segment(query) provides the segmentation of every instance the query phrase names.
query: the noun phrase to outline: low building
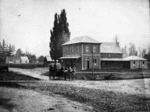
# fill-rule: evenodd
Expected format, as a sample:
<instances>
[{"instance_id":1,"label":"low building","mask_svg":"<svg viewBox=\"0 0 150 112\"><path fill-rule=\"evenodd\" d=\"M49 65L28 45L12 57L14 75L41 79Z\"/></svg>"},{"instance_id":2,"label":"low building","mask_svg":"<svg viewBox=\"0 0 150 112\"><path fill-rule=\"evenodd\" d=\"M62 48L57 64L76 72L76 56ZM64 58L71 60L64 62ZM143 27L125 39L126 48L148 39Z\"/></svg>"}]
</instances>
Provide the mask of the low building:
<instances>
[{"instance_id":1,"label":"low building","mask_svg":"<svg viewBox=\"0 0 150 112\"><path fill-rule=\"evenodd\" d=\"M123 59L123 61L125 61L129 62L130 68L131 69L147 69L148 68L147 63L147 59L142 58L137 56L130 56Z\"/></svg>"},{"instance_id":2,"label":"low building","mask_svg":"<svg viewBox=\"0 0 150 112\"><path fill-rule=\"evenodd\" d=\"M27 56L9 56L11 57L6 57L6 63L8 64L12 63L15 64L28 64L29 62L29 60Z\"/></svg>"}]
</instances>

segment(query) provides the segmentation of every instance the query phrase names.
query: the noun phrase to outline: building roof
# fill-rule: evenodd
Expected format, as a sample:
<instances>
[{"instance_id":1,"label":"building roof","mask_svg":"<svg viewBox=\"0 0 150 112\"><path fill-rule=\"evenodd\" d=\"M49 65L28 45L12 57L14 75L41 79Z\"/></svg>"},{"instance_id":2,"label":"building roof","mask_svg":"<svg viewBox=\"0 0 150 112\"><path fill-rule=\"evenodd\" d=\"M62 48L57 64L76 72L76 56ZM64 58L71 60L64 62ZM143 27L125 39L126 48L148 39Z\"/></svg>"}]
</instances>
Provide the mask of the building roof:
<instances>
[{"instance_id":1,"label":"building roof","mask_svg":"<svg viewBox=\"0 0 150 112\"><path fill-rule=\"evenodd\" d=\"M101 51L99 52L104 53L122 53L121 49L114 43L110 42L103 42L101 45L100 49Z\"/></svg>"},{"instance_id":2,"label":"building roof","mask_svg":"<svg viewBox=\"0 0 150 112\"><path fill-rule=\"evenodd\" d=\"M28 57L26 56L21 56L21 59L24 60L28 60Z\"/></svg>"},{"instance_id":3,"label":"building roof","mask_svg":"<svg viewBox=\"0 0 150 112\"><path fill-rule=\"evenodd\" d=\"M64 57L60 57L60 59L77 59L81 57L82 56L68 56Z\"/></svg>"},{"instance_id":4,"label":"building roof","mask_svg":"<svg viewBox=\"0 0 150 112\"><path fill-rule=\"evenodd\" d=\"M143 60L141 61L147 60L147 59L136 56L130 56L123 59L126 60L130 60L128 61L135 60L133 61L139 60Z\"/></svg>"},{"instance_id":5,"label":"building roof","mask_svg":"<svg viewBox=\"0 0 150 112\"><path fill-rule=\"evenodd\" d=\"M28 57L26 56L10 56L6 58L9 60L28 60Z\"/></svg>"},{"instance_id":6,"label":"building roof","mask_svg":"<svg viewBox=\"0 0 150 112\"><path fill-rule=\"evenodd\" d=\"M67 45L81 43L93 43L100 44L100 42L91 38L92 37L84 36L79 36L81 37L76 37L69 41L63 44L63 45Z\"/></svg>"},{"instance_id":7,"label":"building roof","mask_svg":"<svg viewBox=\"0 0 150 112\"><path fill-rule=\"evenodd\" d=\"M48 55L44 57L46 58L45 59L48 61L52 61L51 57Z\"/></svg>"},{"instance_id":8,"label":"building roof","mask_svg":"<svg viewBox=\"0 0 150 112\"><path fill-rule=\"evenodd\" d=\"M129 60L125 60L122 58L101 58L101 61L127 61Z\"/></svg>"}]
</instances>

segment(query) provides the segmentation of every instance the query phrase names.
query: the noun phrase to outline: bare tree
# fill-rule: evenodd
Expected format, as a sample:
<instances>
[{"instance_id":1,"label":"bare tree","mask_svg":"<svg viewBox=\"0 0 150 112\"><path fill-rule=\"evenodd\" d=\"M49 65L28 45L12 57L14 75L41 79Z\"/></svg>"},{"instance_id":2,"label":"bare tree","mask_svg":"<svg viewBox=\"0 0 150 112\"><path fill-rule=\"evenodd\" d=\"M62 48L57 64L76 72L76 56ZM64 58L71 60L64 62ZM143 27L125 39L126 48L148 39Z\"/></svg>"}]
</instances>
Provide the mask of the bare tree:
<instances>
[{"instance_id":1,"label":"bare tree","mask_svg":"<svg viewBox=\"0 0 150 112\"><path fill-rule=\"evenodd\" d=\"M136 51L136 46L132 43L130 43L129 46L129 56L137 56L138 54L137 49Z\"/></svg>"},{"instance_id":2,"label":"bare tree","mask_svg":"<svg viewBox=\"0 0 150 112\"><path fill-rule=\"evenodd\" d=\"M114 41L116 45L120 48L120 44L118 35L117 35L114 37Z\"/></svg>"},{"instance_id":3,"label":"bare tree","mask_svg":"<svg viewBox=\"0 0 150 112\"><path fill-rule=\"evenodd\" d=\"M127 47L128 46L124 46L124 48L122 48L123 56L123 57L127 57L128 56Z\"/></svg>"}]
</instances>

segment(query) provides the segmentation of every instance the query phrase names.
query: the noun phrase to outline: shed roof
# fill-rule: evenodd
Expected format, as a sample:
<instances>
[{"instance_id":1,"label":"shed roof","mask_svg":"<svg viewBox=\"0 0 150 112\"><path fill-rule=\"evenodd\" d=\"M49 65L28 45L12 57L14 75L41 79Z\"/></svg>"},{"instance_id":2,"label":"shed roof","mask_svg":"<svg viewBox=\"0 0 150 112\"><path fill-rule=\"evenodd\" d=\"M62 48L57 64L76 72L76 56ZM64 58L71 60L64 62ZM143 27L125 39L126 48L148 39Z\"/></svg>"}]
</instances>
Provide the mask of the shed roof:
<instances>
[{"instance_id":1,"label":"shed roof","mask_svg":"<svg viewBox=\"0 0 150 112\"><path fill-rule=\"evenodd\" d=\"M67 56L63 57L60 57L60 59L77 59L81 57L82 56Z\"/></svg>"},{"instance_id":2,"label":"shed roof","mask_svg":"<svg viewBox=\"0 0 150 112\"><path fill-rule=\"evenodd\" d=\"M51 57L48 55L44 57L46 58L45 59L48 61L52 61Z\"/></svg>"},{"instance_id":3,"label":"shed roof","mask_svg":"<svg viewBox=\"0 0 150 112\"><path fill-rule=\"evenodd\" d=\"M121 49L114 43L110 42L104 42L101 44L100 51L101 49L101 53L122 53Z\"/></svg>"},{"instance_id":4,"label":"shed roof","mask_svg":"<svg viewBox=\"0 0 150 112\"><path fill-rule=\"evenodd\" d=\"M69 41L63 44L63 45L67 45L79 43L93 43L100 44L100 42L96 40L91 38L92 37L86 36L79 36L81 37L76 37Z\"/></svg>"},{"instance_id":5,"label":"shed roof","mask_svg":"<svg viewBox=\"0 0 150 112\"><path fill-rule=\"evenodd\" d=\"M21 56L21 59L24 60L28 60L28 57L26 56Z\"/></svg>"},{"instance_id":6,"label":"shed roof","mask_svg":"<svg viewBox=\"0 0 150 112\"><path fill-rule=\"evenodd\" d=\"M137 60L143 60L141 61L147 60L147 59L136 56L130 56L123 59L126 60L131 60L129 61L134 60L136 61Z\"/></svg>"},{"instance_id":7,"label":"shed roof","mask_svg":"<svg viewBox=\"0 0 150 112\"><path fill-rule=\"evenodd\" d=\"M124 58L101 58L101 61L127 61L129 60L124 60Z\"/></svg>"}]
</instances>

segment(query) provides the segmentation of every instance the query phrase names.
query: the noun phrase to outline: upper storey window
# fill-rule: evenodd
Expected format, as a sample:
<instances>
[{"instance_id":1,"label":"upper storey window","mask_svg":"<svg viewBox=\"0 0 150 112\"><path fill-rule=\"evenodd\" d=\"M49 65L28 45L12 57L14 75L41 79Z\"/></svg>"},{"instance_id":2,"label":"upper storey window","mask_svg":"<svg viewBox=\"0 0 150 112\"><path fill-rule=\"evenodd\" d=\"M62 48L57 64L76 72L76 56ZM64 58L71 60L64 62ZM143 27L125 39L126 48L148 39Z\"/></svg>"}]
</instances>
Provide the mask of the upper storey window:
<instances>
[{"instance_id":1,"label":"upper storey window","mask_svg":"<svg viewBox=\"0 0 150 112\"><path fill-rule=\"evenodd\" d=\"M76 51L79 52L79 45L76 45Z\"/></svg>"},{"instance_id":2,"label":"upper storey window","mask_svg":"<svg viewBox=\"0 0 150 112\"><path fill-rule=\"evenodd\" d=\"M71 47L71 51L73 54L73 44Z\"/></svg>"},{"instance_id":3,"label":"upper storey window","mask_svg":"<svg viewBox=\"0 0 150 112\"><path fill-rule=\"evenodd\" d=\"M87 46L85 48L86 53L89 53L90 52L90 48L91 47Z\"/></svg>"},{"instance_id":4,"label":"upper storey window","mask_svg":"<svg viewBox=\"0 0 150 112\"><path fill-rule=\"evenodd\" d=\"M93 46L93 53L97 53L98 49L97 51L97 46Z\"/></svg>"}]
</instances>

